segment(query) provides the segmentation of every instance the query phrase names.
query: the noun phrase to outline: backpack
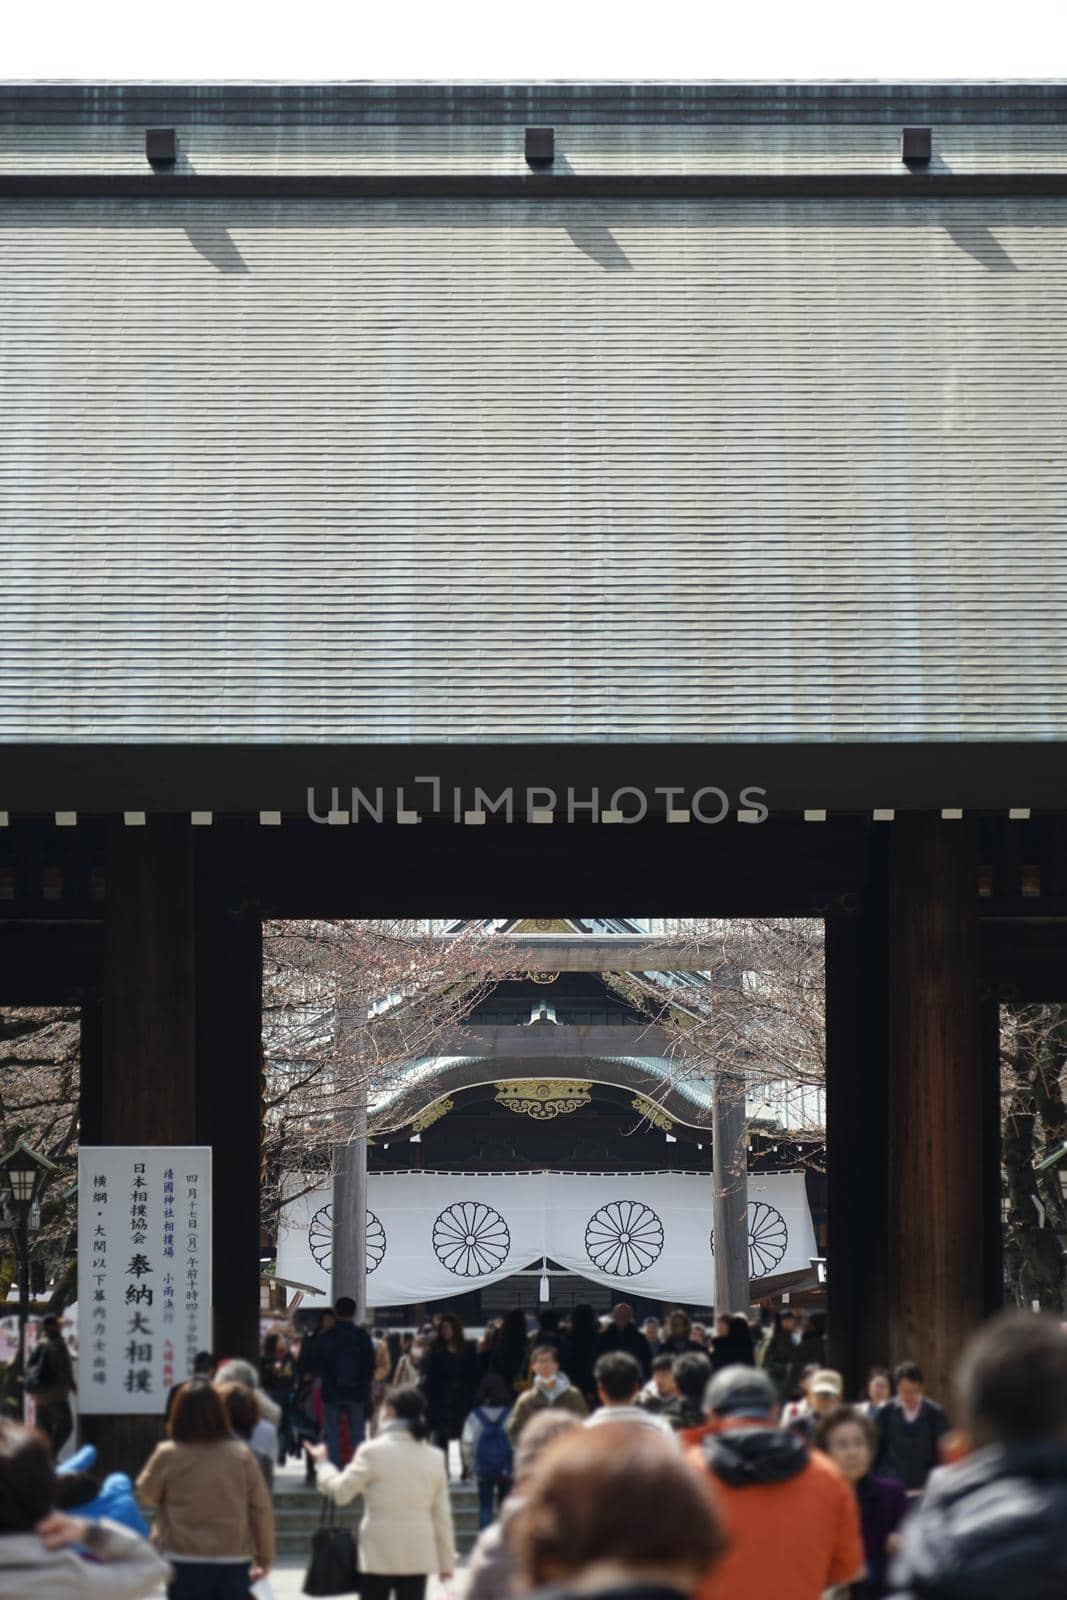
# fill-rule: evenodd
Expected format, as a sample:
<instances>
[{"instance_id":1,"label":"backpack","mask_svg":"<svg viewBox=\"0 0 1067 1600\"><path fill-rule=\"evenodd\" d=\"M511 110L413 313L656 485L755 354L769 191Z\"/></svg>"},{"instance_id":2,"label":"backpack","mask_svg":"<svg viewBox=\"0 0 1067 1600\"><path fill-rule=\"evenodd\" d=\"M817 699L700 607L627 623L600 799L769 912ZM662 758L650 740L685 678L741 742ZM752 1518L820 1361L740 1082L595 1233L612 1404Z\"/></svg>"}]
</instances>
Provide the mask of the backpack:
<instances>
[{"instance_id":1,"label":"backpack","mask_svg":"<svg viewBox=\"0 0 1067 1600\"><path fill-rule=\"evenodd\" d=\"M38 1343L34 1348L27 1362L25 1384L27 1391L32 1394L45 1392L54 1386L57 1380L53 1356L48 1341L46 1340Z\"/></svg>"},{"instance_id":2,"label":"backpack","mask_svg":"<svg viewBox=\"0 0 1067 1600\"><path fill-rule=\"evenodd\" d=\"M495 1480L508 1479L512 1476L513 1460L511 1443L504 1428L508 1413L504 1412L495 1420L489 1417L484 1408L478 1407L472 1412L481 1425L475 1449L474 1464L476 1477Z\"/></svg>"}]
</instances>

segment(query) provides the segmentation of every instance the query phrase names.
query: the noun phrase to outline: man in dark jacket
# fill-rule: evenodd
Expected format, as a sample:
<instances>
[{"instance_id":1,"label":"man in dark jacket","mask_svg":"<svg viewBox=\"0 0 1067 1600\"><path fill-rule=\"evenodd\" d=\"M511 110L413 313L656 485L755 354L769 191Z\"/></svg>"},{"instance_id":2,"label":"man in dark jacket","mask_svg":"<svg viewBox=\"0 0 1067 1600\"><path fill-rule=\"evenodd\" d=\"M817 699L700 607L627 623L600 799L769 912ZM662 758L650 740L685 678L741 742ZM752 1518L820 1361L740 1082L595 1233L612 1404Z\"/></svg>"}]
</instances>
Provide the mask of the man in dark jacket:
<instances>
[{"instance_id":1,"label":"man in dark jacket","mask_svg":"<svg viewBox=\"0 0 1067 1600\"><path fill-rule=\"evenodd\" d=\"M1067 1593L1067 1336L1057 1318L1008 1310L989 1322L966 1346L955 1381L966 1435L973 1453L934 1474L922 1500L903 1525L901 1552L891 1571L890 1593L916 1600L1061 1600Z\"/></svg>"},{"instance_id":2,"label":"man in dark jacket","mask_svg":"<svg viewBox=\"0 0 1067 1600\"><path fill-rule=\"evenodd\" d=\"M922 1490L930 1473L940 1462L940 1441L948 1431L948 1420L942 1407L925 1396L923 1373L916 1363L904 1362L895 1370L896 1394L877 1414L878 1452L875 1471L877 1475L897 1479L911 1495Z\"/></svg>"},{"instance_id":3,"label":"man in dark jacket","mask_svg":"<svg viewBox=\"0 0 1067 1600\"><path fill-rule=\"evenodd\" d=\"M340 1432L341 1415L347 1415L353 1450L365 1438L366 1412L375 1365L375 1350L369 1334L355 1323L356 1304L350 1297L340 1297L335 1304L336 1325L316 1339L314 1355L315 1369L321 1380L327 1450L331 1463L338 1468L342 1466Z\"/></svg>"},{"instance_id":4,"label":"man in dark jacket","mask_svg":"<svg viewBox=\"0 0 1067 1600\"><path fill-rule=\"evenodd\" d=\"M41 1324L39 1338L27 1365L26 1386L34 1401L36 1425L47 1437L57 1458L73 1429L73 1418L70 1397L76 1391L71 1360L57 1315L46 1315Z\"/></svg>"},{"instance_id":5,"label":"man in dark jacket","mask_svg":"<svg viewBox=\"0 0 1067 1600\"><path fill-rule=\"evenodd\" d=\"M631 1355L638 1361L645 1381L649 1378L651 1370L651 1352L647 1341L635 1323L633 1309L628 1303L619 1303L613 1310L611 1322L598 1338L596 1348L596 1356L622 1351Z\"/></svg>"}]
</instances>

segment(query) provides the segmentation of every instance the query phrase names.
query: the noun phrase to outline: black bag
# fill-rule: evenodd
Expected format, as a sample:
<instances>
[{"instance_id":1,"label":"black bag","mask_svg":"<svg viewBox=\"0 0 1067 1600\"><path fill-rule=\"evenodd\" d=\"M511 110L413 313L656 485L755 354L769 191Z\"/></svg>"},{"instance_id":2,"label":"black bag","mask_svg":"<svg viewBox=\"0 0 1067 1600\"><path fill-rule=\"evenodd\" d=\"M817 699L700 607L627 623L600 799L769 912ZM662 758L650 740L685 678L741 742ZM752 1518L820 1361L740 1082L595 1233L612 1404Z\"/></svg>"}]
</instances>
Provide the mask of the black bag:
<instances>
[{"instance_id":1,"label":"black bag","mask_svg":"<svg viewBox=\"0 0 1067 1600\"><path fill-rule=\"evenodd\" d=\"M42 1340L35 1346L27 1362L26 1370L25 1387L31 1395L47 1392L56 1382L55 1364L48 1340Z\"/></svg>"},{"instance_id":2,"label":"black bag","mask_svg":"<svg viewBox=\"0 0 1067 1600\"><path fill-rule=\"evenodd\" d=\"M335 1505L328 1498L324 1500L319 1526L312 1536L311 1554L302 1592L309 1596L348 1596L359 1593L359 1578L357 1550L350 1528L337 1525Z\"/></svg>"}]
</instances>

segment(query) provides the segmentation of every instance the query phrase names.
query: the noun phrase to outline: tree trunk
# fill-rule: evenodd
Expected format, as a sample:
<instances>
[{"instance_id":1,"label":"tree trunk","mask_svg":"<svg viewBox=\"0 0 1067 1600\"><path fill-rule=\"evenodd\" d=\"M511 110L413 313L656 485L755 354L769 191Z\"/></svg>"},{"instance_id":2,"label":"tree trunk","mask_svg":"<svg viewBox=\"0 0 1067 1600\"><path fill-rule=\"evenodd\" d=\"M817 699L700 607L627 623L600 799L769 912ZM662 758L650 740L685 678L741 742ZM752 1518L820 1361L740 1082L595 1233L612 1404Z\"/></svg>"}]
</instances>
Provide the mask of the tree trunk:
<instances>
[{"instance_id":1,"label":"tree trunk","mask_svg":"<svg viewBox=\"0 0 1067 1600\"><path fill-rule=\"evenodd\" d=\"M1031 1053L1021 1041L1015 1047L1008 1070L1009 1096L1004 1126L1003 1157L1007 1192L1009 1238L1006 1259L1009 1279L1017 1304L1028 1310L1036 1301L1041 1307L1057 1311L1064 1310L1064 1275L1063 1252L1055 1225L1040 1226L1038 1178L1033 1166L1037 1114L1036 1069Z\"/></svg>"}]
</instances>

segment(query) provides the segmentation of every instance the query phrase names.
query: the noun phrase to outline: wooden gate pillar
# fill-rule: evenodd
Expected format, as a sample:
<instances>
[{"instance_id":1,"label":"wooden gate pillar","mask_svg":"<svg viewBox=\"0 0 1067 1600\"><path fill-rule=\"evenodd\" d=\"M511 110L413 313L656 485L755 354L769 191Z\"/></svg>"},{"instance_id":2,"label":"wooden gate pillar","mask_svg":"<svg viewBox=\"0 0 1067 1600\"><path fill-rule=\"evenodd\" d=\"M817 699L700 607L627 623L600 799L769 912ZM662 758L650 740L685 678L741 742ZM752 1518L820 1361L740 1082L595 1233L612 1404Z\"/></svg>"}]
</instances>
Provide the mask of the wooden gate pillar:
<instances>
[{"instance_id":1,"label":"wooden gate pillar","mask_svg":"<svg viewBox=\"0 0 1067 1600\"><path fill-rule=\"evenodd\" d=\"M946 821L935 815L899 815L892 827L889 909L888 1080L889 1264L888 1291L889 1348L891 1360L916 1359L923 1368L931 1394L948 1402L951 1397L950 1376L963 1343L983 1317L986 1294L984 1247L987 1184L984 1180L984 1154L987 1147L979 1024L979 963L977 869L974 834L967 821Z\"/></svg>"},{"instance_id":2,"label":"wooden gate pillar","mask_svg":"<svg viewBox=\"0 0 1067 1600\"><path fill-rule=\"evenodd\" d=\"M93 1142L136 1145L205 1144L213 1148L213 1299L215 1348L220 1354L255 1357L258 1350L261 938L259 913L232 888L223 839L195 837L186 818L152 817L144 827L115 826L109 842L106 879L102 1051L98 1091L85 1096ZM136 1470L162 1432L162 1420L154 1417L85 1418L84 1436L97 1444L103 1467Z\"/></svg>"},{"instance_id":3,"label":"wooden gate pillar","mask_svg":"<svg viewBox=\"0 0 1067 1600\"><path fill-rule=\"evenodd\" d=\"M849 1399L858 1393L869 1367L888 1361L888 1254L889 1238L887 982L889 828L880 825L872 832L867 883L857 902L829 907L825 918L828 1229L828 1357L830 1365L843 1373Z\"/></svg>"},{"instance_id":4,"label":"wooden gate pillar","mask_svg":"<svg viewBox=\"0 0 1067 1600\"><path fill-rule=\"evenodd\" d=\"M262 1095L261 997L262 993L262 926L258 905L249 900L229 866L231 852L223 825L199 831L196 842L197 1142L213 1147L213 1278L214 1346L217 1355L257 1360L259 1347L260 1170Z\"/></svg>"},{"instance_id":5,"label":"wooden gate pillar","mask_svg":"<svg viewBox=\"0 0 1067 1600\"><path fill-rule=\"evenodd\" d=\"M195 943L192 849L186 820L154 817L146 827L114 826L108 841L102 995L102 1055L94 1134L102 1145L192 1144L196 1142ZM97 1445L101 1470L137 1471L163 1432L162 1416L90 1416L82 1420L82 1436Z\"/></svg>"}]
</instances>

